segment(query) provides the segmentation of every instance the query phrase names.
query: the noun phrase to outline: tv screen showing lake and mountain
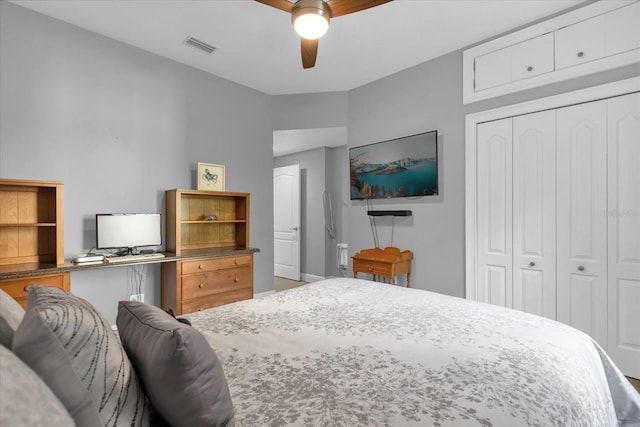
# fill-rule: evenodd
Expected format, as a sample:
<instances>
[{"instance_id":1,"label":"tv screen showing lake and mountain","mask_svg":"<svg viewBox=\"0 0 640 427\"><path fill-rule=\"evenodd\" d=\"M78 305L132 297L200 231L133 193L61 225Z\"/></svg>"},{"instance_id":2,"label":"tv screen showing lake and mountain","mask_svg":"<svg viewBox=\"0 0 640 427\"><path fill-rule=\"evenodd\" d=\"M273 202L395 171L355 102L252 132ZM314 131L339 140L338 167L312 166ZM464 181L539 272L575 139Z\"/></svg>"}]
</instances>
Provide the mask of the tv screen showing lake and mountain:
<instances>
[{"instance_id":1,"label":"tv screen showing lake and mountain","mask_svg":"<svg viewBox=\"0 0 640 427\"><path fill-rule=\"evenodd\" d=\"M363 146L349 149L351 200L425 196L438 195L437 131L428 132Z\"/></svg>"}]
</instances>

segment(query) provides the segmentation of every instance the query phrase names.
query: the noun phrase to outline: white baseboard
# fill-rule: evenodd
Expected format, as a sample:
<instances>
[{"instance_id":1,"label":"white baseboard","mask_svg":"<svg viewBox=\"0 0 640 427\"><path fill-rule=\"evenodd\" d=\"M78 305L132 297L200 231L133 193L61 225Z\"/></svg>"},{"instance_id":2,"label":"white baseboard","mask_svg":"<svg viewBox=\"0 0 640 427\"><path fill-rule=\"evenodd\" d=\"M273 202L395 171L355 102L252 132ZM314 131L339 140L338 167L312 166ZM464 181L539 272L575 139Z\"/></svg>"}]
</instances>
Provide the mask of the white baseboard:
<instances>
[{"instance_id":1,"label":"white baseboard","mask_svg":"<svg viewBox=\"0 0 640 427\"><path fill-rule=\"evenodd\" d=\"M325 277L313 275L305 273L301 273L301 279L306 282L313 282L323 280L325 279Z\"/></svg>"},{"instance_id":2,"label":"white baseboard","mask_svg":"<svg viewBox=\"0 0 640 427\"><path fill-rule=\"evenodd\" d=\"M265 297L271 295L275 293L275 290L270 290L272 291L268 291L255 294L254 295L253 299L257 299Z\"/></svg>"}]
</instances>

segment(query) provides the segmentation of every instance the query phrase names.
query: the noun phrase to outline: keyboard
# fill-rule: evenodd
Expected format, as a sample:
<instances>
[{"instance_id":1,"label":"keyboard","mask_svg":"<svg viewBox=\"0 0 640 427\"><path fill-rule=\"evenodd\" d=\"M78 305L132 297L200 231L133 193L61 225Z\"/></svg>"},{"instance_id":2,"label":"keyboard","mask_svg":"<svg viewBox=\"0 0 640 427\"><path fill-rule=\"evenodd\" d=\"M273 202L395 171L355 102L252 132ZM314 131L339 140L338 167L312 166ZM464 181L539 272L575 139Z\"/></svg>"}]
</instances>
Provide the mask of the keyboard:
<instances>
[{"instance_id":1,"label":"keyboard","mask_svg":"<svg viewBox=\"0 0 640 427\"><path fill-rule=\"evenodd\" d=\"M113 256L105 257L105 262L109 264L127 263L131 262L150 261L156 259L163 258L166 256L161 253L147 253L143 254L135 254L119 256Z\"/></svg>"}]
</instances>

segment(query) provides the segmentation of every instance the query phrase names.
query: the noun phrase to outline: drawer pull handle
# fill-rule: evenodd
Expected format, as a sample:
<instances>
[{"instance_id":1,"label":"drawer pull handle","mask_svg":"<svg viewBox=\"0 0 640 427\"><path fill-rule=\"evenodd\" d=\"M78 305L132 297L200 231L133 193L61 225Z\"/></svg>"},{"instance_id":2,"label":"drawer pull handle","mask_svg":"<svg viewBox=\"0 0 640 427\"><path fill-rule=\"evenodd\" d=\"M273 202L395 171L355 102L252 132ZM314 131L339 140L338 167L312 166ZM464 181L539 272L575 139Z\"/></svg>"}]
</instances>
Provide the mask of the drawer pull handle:
<instances>
[{"instance_id":1,"label":"drawer pull handle","mask_svg":"<svg viewBox=\"0 0 640 427\"><path fill-rule=\"evenodd\" d=\"M583 270L584 272L585 268L584 266L580 266L579 265L578 270L582 272Z\"/></svg>"},{"instance_id":2,"label":"drawer pull handle","mask_svg":"<svg viewBox=\"0 0 640 427\"><path fill-rule=\"evenodd\" d=\"M535 267L535 262L531 261L529 264L530 267Z\"/></svg>"},{"instance_id":3,"label":"drawer pull handle","mask_svg":"<svg viewBox=\"0 0 640 427\"><path fill-rule=\"evenodd\" d=\"M527 71L531 72L532 70L533 72L533 68L534 67L531 66L527 67Z\"/></svg>"},{"instance_id":4,"label":"drawer pull handle","mask_svg":"<svg viewBox=\"0 0 640 427\"><path fill-rule=\"evenodd\" d=\"M204 284L200 283L198 287L201 289L204 288Z\"/></svg>"},{"instance_id":5,"label":"drawer pull handle","mask_svg":"<svg viewBox=\"0 0 640 427\"><path fill-rule=\"evenodd\" d=\"M238 283L240 281L238 277L235 277L234 280L235 283Z\"/></svg>"},{"instance_id":6,"label":"drawer pull handle","mask_svg":"<svg viewBox=\"0 0 640 427\"><path fill-rule=\"evenodd\" d=\"M235 261L234 259L234 264L236 264L236 266L239 262L240 261L236 259Z\"/></svg>"},{"instance_id":7,"label":"drawer pull handle","mask_svg":"<svg viewBox=\"0 0 640 427\"><path fill-rule=\"evenodd\" d=\"M199 269L203 269L203 265L201 263L198 267Z\"/></svg>"},{"instance_id":8,"label":"drawer pull handle","mask_svg":"<svg viewBox=\"0 0 640 427\"><path fill-rule=\"evenodd\" d=\"M577 57L581 57L580 58L584 56L585 55L583 51L581 51L577 53Z\"/></svg>"}]
</instances>

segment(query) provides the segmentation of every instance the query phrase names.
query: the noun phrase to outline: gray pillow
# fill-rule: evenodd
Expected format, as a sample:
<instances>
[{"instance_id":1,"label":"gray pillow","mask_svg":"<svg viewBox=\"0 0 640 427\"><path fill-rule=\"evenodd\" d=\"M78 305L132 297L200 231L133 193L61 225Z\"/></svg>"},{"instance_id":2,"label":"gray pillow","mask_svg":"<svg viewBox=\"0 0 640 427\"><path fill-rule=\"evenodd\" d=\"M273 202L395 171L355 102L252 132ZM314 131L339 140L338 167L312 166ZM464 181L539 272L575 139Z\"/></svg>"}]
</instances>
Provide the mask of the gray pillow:
<instances>
[{"instance_id":1,"label":"gray pillow","mask_svg":"<svg viewBox=\"0 0 640 427\"><path fill-rule=\"evenodd\" d=\"M19 303L8 294L0 288L0 344L10 349L12 345L13 336L17 328L24 317L25 311Z\"/></svg>"},{"instance_id":2,"label":"gray pillow","mask_svg":"<svg viewBox=\"0 0 640 427\"><path fill-rule=\"evenodd\" d=\"M110 325L90 303L58 288L39 286L29 286L27 309L24 319L14 334L13 350L25 363L39 375L64 405L78 426L145 426L149 425L148 408L143 391L131 364Z\"/></svg>"},{"instance_id":3,"label":"gray pillow","mask_svg":"<svg viewBox=\"0 0 640 427\"><path fill-rule=\"evenodd\" d=\"M160 308L139 302L121 301L118 308L117 325L122 342L138 374L141 378L148 398L155 409L172 427L231 426L235 424L233 407L227 382L221 365L215 353L202 334L190 326L180 322Z\"/></svg>"},{"instance_id":4,"label":"gray pillow","mask_svg":"<svg viewBox=\"0 0 640 427\"><path fill-rule=\"evenodd\" d=\"M1 374L0 381L0 425L16 427L20 426L29 427L43 426L52 427L62 427L75 426L74 422L64 406L42 380L14 354L4 346L0 345L0 370Z\"/></svg>"}]
</instances>

